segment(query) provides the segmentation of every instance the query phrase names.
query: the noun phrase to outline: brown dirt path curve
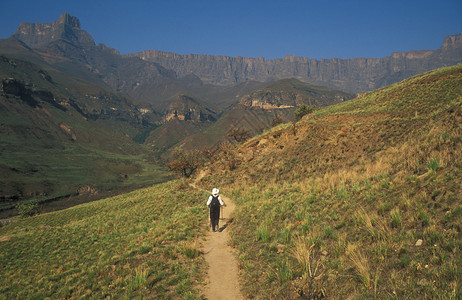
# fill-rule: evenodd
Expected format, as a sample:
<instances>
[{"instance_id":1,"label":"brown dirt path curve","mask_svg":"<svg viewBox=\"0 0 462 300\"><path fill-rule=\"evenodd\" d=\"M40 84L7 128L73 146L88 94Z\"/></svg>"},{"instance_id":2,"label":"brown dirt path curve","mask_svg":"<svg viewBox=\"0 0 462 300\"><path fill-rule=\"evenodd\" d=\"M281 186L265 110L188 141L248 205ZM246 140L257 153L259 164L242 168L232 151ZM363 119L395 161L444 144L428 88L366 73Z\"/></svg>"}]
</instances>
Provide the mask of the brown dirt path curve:
<instances>
[{"instance_id":1,"label":"brown dirt path curve","mask_svg":"<svg viewBox=\"0 0 462 300\"><path fill-rule=\"evenodd\" d=\"M219 223L219 231L214 232L210 229L201 247L201 252L204 253L205 259L208 265L207 278L204 294L207 300L225 300L244 299L240 290L238 265L235 256L235 252L232 247L227 244L230 238L228 231L233 219L231 215L235 207L232 199L220 194L226 206L223 208ZM202 173L196 181L197 182L202 177ZM194 182L193 187L198 188ZM205 205L206 199L203 200Z\"/></svg>"}]
</instances>

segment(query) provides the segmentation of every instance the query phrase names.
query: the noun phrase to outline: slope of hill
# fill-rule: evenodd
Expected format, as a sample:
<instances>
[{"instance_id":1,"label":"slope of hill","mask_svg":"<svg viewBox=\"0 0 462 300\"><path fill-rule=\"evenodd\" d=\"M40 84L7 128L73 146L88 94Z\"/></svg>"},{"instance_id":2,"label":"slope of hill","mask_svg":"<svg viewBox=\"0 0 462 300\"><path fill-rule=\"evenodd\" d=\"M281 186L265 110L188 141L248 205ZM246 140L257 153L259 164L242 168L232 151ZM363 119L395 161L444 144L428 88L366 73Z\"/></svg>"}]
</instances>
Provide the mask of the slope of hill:
<instances>
[{"instance_id":1,"label":"slope of hill","mask_svg":"<svg viewBox=\"0 0 462 300\"><path fill-rule=\"evenodd\" d=\"M202 284L205 265L203 257L199 256L198 241L205 233L206 212L203 200L207 196L193 190L180 182L170 182L123 195L77 206L73 208L16 221L0 228L0 294L7 299L57 298L62 299L103 298L192 299L199 299L198 281Z\"/></svg>"},{"instance_id":2,"label":"slope of hill","mask_svg":"<svg viewBox=\"0 0 462 300\"><path fill-rule=\"evenodd\" d=\"M297 126L296 136L292 127L281 125L247 142L236 150L231 163L229 153L214 160L202 182L203 186L216 186L235 200L237 207L233 230L233 243L240 253L239 257L243 274L242 283L249 298L292 298L297 296L339 298L351 297L366 298L435 298L456 299L462 296L462 252L462 163L461 130L462 118L462 65L426 73L382 89L362 95L353 100L319 110L303 119Z\"/></svg>"}]
</instances>

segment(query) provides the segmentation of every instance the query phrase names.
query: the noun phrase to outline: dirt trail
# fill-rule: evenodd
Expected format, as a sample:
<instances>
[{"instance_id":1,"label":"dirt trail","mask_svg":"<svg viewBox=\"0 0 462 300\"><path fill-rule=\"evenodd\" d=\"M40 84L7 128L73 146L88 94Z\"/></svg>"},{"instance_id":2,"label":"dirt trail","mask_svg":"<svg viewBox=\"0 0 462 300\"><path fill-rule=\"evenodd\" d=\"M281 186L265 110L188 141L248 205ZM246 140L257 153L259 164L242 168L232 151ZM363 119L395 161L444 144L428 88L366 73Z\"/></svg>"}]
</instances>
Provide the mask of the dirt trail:
<instances>
[{"instance_id":1,"label":"dirt trail","mask_svg":"<svg viewBox=\"0 0 462 300\"><path fill-rule=\"evenodd\" d=\"M210 230L207 235L201 249L205 256L205 259L208 265L207 280L207 284L204 291L205 297L210 300L244 299L240 291L238 275L238 268L237 261L234 254L234 250L228 244L230 237L228 231L232 221L231 214L235 207L235 205L231 199L225 196L221 195L222 199L226 205L221 212L219 224L219 231L215 232ZM203 175L202 173L196 181L197 182ZM196 188L196 184L191 184ZM205 204L206 199L203 200Z\"/></svg>"},{"instance_id":2,"label":"dirt trail","mask_svg":"<svg viewBox=\"0 0 462 300\"><path fill-rule=\"evenodd\" d=\"M216 232L209 231L202 250L204 251L206 261L209 265L208 274L208 278L205 293L206 298L210 300L219 299L244 299L240 291L238 276L238 268L233 249L228 244L229 239L228 226L232 221L230 215L235 206L231 199L221 195L222 199L226 205L223 210L223 219L220 219L220 230Z\"/></svg>"}]
</instances>

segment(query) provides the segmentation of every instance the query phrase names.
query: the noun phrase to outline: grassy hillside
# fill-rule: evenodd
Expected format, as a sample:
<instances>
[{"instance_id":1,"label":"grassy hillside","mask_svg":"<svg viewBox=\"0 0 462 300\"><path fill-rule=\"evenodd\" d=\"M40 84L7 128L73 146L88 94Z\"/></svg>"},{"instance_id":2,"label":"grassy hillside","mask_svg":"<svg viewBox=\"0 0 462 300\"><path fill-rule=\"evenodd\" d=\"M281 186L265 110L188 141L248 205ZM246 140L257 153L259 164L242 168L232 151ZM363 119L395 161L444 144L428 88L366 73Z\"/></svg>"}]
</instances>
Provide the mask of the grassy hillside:
<instances>
[{"instance_id":1,"label":"grassy hillside","mask_svg":"<svg viewBox=\"0 0 462 300\"><path fill-rule=\"evenodd\" d=\"M216 185L237 203L232 235L234 245L239 251L239 259L243 274L242 282L246 295L251 298L292 298L300 295L311 297L323 295L333 299L351 297L355 299L372 298L412 299L423 298L458 299L462 296L462 159L462 65L429 72L382 89L368 93L348 102L318 110L297 124L295 136L291 124L281 125L247 142L236 150L233 163L228 163L229 155L210 166L208 175L201 180L205 186Z\"/></svg>"},{"instance_id":2,"label":"grassy hillside","mask_svg":"<svg viewBox=\"0 0 462 300\"><path fill-rule=\"evenodd\" d=\"M24 219L17 219L0 229L0 299L65 298L161 298L165 299L174 298L197 299L200 294L197 288L204 266L203 258L199 254L197 246L198 239L204 235L207 212L204 202L207 196L190 188L182 182L173 181L119 196L81 205L68 209Z\"/></svg>"}]
</instances>

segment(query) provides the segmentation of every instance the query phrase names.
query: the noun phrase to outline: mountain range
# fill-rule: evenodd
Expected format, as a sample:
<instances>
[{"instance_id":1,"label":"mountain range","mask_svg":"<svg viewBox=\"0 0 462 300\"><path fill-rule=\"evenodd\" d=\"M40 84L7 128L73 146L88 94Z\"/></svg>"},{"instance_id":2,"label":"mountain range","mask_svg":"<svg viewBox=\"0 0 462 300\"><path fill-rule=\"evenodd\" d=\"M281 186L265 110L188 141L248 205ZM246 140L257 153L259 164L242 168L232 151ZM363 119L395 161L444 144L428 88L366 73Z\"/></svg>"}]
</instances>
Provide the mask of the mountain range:
<instances>
[{"instance_id":1,"label":"mountain range","mask_svg":"<svg viewBox=\"0 0 462 300\"><path fill-rule=\"evenodd\" d=\"M390 57L369 59L364 58L316 60L290 56L280 59L249 58L202 55L182 55L154 50L124 55L105 45L96 43L89 33L81 29L79 19L64 12L59 19L50 23L22 23L11 37L0 41L0 139L2 143L0 158L1 179L0 190L1 209L10 209L17 201L37 197L46 200L71 197L78 198L123 188L127 189L168 178L161 162L175 146L190 149L204 149L223 141L229 128L244 127L254 135L271 126L273 119L278 118L286 122L291 121L296 108L301 105L327 106L352 99L357 94L393 83L415 74L443 66L460 63L462 56L462 34L446 37L440 49L394 53Z\"/></svg>"},{"instance_id":2,"label":"mountain range","mask_svg":"<svg viewBox=\"0 0 462 300\"><path fill-rule=\"evenodd\" d=\"M173 70L180 76L194 74L200 77L205 83L228 85L252 80L261 81L274 81L286 78L296 78L302 81L325 86L351 93L361 93L383 87L417 74L441 67L454 65L461 62L462 52L462 33L445 37L440 49L430 50L420 50L404 52L394 52L390 56L382 58L356 58L346 59L334 58L317 60L289 55L281 59L266 60L262 57L258 58L220 56L204 55L183 55L155 50L149 50L126 55L130 57L139 57L146 61L155 62L166 68Z\"/></svg>"}]
</instances>

